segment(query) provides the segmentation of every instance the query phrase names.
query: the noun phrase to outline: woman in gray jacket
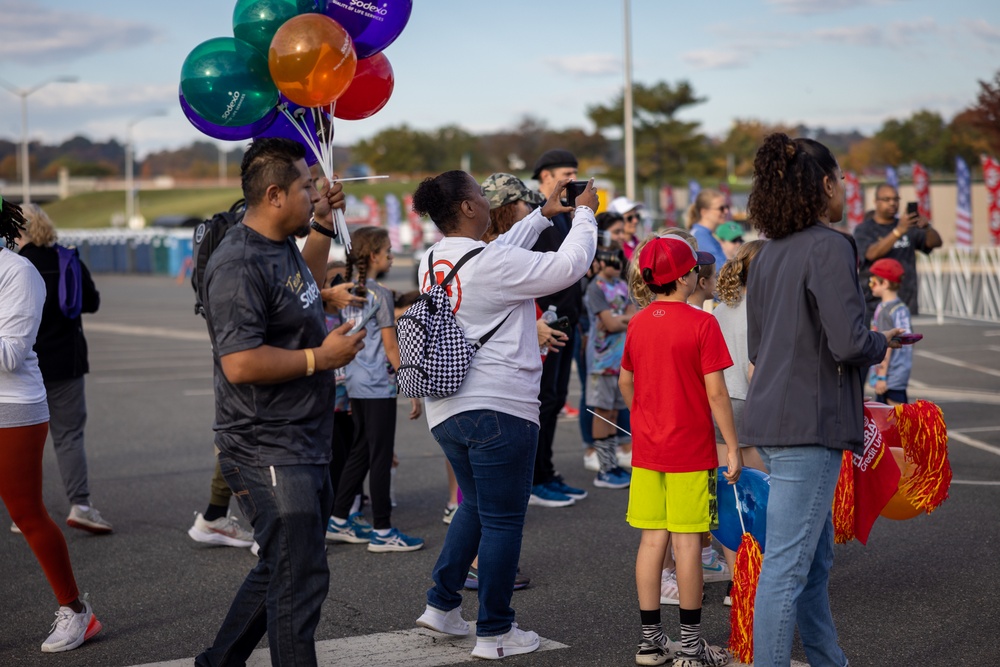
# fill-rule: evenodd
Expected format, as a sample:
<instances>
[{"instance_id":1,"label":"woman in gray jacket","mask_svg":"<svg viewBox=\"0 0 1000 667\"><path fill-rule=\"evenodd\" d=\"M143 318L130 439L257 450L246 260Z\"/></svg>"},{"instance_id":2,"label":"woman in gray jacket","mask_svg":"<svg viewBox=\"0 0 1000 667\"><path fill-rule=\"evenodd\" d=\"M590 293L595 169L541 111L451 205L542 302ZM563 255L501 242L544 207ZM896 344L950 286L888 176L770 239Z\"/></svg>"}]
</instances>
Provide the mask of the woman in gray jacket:
<instances>
[{"instance_id":1,"label":"woman in gray jacket","mask_svg":"<svg viewBox=\"0 0 1000 667\"><path fill-rule=\"evenodd\" d=\"M832 501L844 449L860 452L863 446L863 375L868 366L882 359L896 329L882 333L869 331L864 324L865 306L857 276L857 255L852 238L828 226L842 218L844 206L843 174L831 152L818 142L777 133L767 137L755 156L753 184L747 214L759 232L770 240L756 257L748 276L748 352L755 369L748 392L740 443L758 447L771 475L767 514L766 549L756 597L754 628L754 663L759 667L788 666L796 624L812 667L843 667L848 661L839 645L830 609L827 588L833 553Z\"/></svg>"}]
</instances>

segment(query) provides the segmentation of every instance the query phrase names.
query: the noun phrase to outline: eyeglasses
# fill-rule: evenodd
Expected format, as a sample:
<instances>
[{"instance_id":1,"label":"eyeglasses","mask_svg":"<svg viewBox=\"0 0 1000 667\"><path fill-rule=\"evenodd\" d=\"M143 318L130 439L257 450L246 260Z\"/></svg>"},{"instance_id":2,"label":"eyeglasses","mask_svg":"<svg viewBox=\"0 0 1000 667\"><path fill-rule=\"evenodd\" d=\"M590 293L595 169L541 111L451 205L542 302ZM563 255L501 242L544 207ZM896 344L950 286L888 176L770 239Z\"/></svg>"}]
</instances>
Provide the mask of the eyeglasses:
<instances>
[{"instance_id":1,"label":"eyeglasses","mask_svg":"<svg viewBox=\"0 0 1000 667\"><path fill-rule=\"evenodd\" d=\"M725 204L718 207L716 207L710 210L726 211L731 209L731 205Z\"/></svg>"},{"instance_id":2,"label":"eyeglasses","mask_svg":"<svg viewBox=\"0 0 1000 667\"><path fill-rule=\"evenodd\" d=\"M623 218L626 222L638 221L640 218L639 214L630 213L624 215Z\"/></svg>"},{"instance_id":3,"label":"eyeglasses","mask_svg":"<svg viewBox=\"0 0 1000 667\"><path fill-rule=\"evenodd\" d=\"M896 196L898 197L881 197L877 198L877 201L884 202L893 202L897 203L900 202L900 197Z\"/></svg>"}]
</instances>

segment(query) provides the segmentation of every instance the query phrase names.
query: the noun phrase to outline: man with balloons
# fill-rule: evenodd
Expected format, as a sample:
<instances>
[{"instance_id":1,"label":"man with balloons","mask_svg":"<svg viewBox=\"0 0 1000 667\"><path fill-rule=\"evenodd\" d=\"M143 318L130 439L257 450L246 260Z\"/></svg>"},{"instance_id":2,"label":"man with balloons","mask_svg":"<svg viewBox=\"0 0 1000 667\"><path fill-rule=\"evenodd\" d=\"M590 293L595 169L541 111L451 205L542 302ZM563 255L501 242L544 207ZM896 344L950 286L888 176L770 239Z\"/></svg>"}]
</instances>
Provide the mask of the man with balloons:
<instances>
[{"instance_id":1,"label":"man with balloons","mask_svg":"<svg viewBox=\"0 0 1000 667\"><path fill-rule=\"evenodd\" d=\"M237 0L233 13L233 37L216 37L196 46L182 63L179 103L190 123L209 137L230 141L255 140L245 155L241 171L247 207L244 222L228 232L211 257L206 274L206 312L215 355L217 444L220 467L260 545L260 560L242 584L211 647L195 658L199 667L245 663L266 632L273 665L316 666L314 635L329 585L324 528L332 499L328 469L333 411L328 370L346 365L363 345L362 334L347 335L350 322L327 335L320 293L331 238L339 235L349 250L342 186L333 181L333 119L358 120L371 116L387 104L394 84L392 67L381 51L398 37L411 15L411 0ZM310 235L300 255L289 236ZM308 167L316 164L327 178L315 180ZM274 285L273 276L287 276Z\"/></svg>"}]
</instances>

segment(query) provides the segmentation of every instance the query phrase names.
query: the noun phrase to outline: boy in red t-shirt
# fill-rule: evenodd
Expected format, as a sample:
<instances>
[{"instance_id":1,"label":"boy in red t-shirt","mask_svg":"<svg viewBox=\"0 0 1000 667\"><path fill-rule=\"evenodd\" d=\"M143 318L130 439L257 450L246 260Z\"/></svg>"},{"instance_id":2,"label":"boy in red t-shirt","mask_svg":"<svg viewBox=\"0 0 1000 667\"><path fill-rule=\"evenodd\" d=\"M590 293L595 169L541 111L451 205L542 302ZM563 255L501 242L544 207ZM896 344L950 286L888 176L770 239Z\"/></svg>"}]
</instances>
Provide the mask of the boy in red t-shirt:
<instances>
[{"instance_id":1,"label":"boy in red t-shirt","mask_svg":"<svg viewBox=\"0 0 1000 667\"><path fill-rule=\"evenodd\" d=\"M717 460L713 415L726 441L728 470L723 474L731 485L739 478L742 465L729 397L722 371L733 364L716 318L685 303L698 283L698 266L715 262L712 254L695 251L681 239L662 237L647 242L638 259L642 278L657 298L632 318L627 333L619 382L624 399L632 412L633 472L627 518L630 525L643 530L636 561L636 580L644 637L635 658L638 665L662 665L672 653L660 621L660 574L669 536L672 532L680 601L681 647L673 663L675 667L716 667L729 663L729 654L700 638L702 589L702 536L717 525L716 472Z\"/></svg>"}]
</instances>

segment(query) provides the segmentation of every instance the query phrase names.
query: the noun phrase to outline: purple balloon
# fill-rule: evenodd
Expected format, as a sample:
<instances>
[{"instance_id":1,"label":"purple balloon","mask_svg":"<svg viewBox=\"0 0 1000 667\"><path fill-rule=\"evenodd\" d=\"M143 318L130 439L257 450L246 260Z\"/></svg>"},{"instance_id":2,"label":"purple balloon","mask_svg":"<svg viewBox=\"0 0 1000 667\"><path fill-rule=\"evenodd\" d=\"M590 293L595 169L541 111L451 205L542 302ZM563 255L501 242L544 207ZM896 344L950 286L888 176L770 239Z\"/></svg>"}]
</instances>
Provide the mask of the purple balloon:
<instances>
[{"instance_id":1,"label":"purple balloon","mask_svg":"<svg viewBox=\"0 0 1000 667\"><path fill-rule=\"evenodd\" d=\"M412 10L412 0L326 0L325 14L335 20L349 33L353 40L358 59L367 58L382 51L396 39L406 26Z\"/></svg>"},{"instance_id":2,"label":"purple balloon","mask_svg":"<svg viewBox=\"0 0 1000 667\"><path fill-rule=\"evenodd\" d=\"M284 113L278 111L277 116L271 125L263 131L256 134L254 138L277 137L290 139L300 142L306 149L306 162L309 167L318 162L319 158L306 143L296 126ZM312 108L304 107L295 104L281 94L279 101L279 106L285 104L292 115L304 120L306 132L317 144L321 143L317 130ZM329 114L321 111L324 118L329 122ZM300 119L298 127L302 127Z\"/></svg>"},{"instance_id":3,"label":"purple balloon","mask_svg":"<svg viewBox=\"0 0 1000 667\"><path fill-rule=\"evenodd\" d=\"M252 138L264 131L275 121L279 114L276 108L267 113L264 117L253 123L242 126L222 126L214 124L200 116L188 103L183 94L179 89L179 103L184 114L194 127L203 133L215 139L230 141L240 141Z\"/></svg>"}]
</instances>

